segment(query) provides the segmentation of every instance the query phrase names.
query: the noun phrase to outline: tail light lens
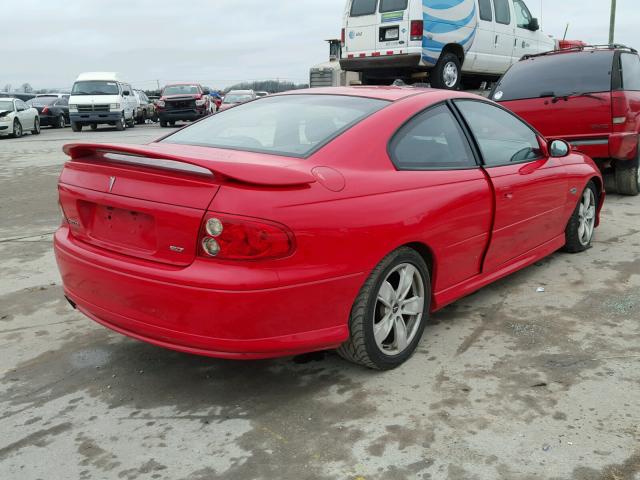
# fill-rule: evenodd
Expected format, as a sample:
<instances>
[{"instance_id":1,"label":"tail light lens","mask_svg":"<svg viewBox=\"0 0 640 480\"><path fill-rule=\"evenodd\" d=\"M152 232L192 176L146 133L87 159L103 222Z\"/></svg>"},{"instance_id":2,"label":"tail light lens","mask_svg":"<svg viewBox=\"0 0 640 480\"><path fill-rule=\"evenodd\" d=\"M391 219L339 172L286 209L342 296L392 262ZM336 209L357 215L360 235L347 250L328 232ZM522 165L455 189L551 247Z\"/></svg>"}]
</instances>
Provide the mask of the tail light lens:
<instances>
[{"instance_id":1,"label":"tail light lens","mask_svg":"<svg viewBox=\"0 0 640 480\"><path fill-rule=\"evenodd\" d=\"M415 20L411 22L410 31L411 41L421 41L423 36L423 20Z\"/></svg>"},{"instance_id":2,"label":"tail light lens","mask_svg":"<svg viewBox=\"0 0 640 480\"><path fill-rule=\"evenodd\" d=\"M48 106L45 106L42 111L42 114L47 114L49 111Z\"/></svg>"},{"instance_id":3,"label":"tail light lens","mask_svg":"<svg viewBox=\"0 0 640 480\"><path fill-rule=\"evenodd\" d=\"M294 251L295 245L294 235L285 226L262 220L252 219L224 214L210 213L205 216L201 230L199 243L201 256L223 260L242 261L270 260L288 256Z\"/></svg>"},{"instance_id":4,"label":"tail light lens","mask_svg":"<svg viewBox=\"0 0 640 480\"><path fill-rule=\"evenodd\" d=\"M343 47L344 47L346 40L346 29L344 28L342 28L341 33L341 42Z\"/></svg>"},{"instance_id":5,"label":"tail light lens","mask_svg":"<svg viewBox=\"0 0 640 480\"><path fill-rule=\"evenodd\" d=\"M620 131L625 129L622 126L626 124L627 120L627 113L629 109L624 93L613 92L611 100L612 100L612 122L614 126L614 131ZM615 126L618 126L617 130Z\"/></svg>"}]
</instances>

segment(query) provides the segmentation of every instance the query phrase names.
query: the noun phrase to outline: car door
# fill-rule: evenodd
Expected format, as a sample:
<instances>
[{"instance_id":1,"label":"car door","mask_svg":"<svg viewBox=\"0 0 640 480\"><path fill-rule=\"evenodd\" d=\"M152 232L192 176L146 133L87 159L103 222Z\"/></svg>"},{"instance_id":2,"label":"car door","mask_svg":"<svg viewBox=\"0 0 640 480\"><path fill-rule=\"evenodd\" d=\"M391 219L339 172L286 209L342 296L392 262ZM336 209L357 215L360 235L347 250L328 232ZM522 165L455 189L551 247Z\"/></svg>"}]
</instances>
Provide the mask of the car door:
<instances>
[{"instance_id":1,"label":"car door","mask_svg":"<svg viewBox=\"0 0 640 480\"><path fill-rule=\"evenodd\" d=\"M422 196L416 191L413 208L422 208L421 213L411 222L421 222L424 229L421 240L432 247L439 260L438 273L434 281L434 292L442 291L480 273L484 254L487 247L491 225L493 199L490 186L462 129L448 104L441 103L427 108L413 117L399 129L389 144L389 154L399 174L411 177L411 181L421 185L433 185L429 190L422 190Z\"/></svg>"},{"instance_id":2,"label":"car door","mask_svg":"<svg viewBox=\"0 0 640 480\"><path fill-rule=\"evenodd\" d=\"M471 66L472 72L485 72L489 73L494 71L498 68L496 64L495 53L495 32L492 0L478 0L479 16L478 26L475 39L470 50L467 54L467 57L474 55L475 57Z\"/></svg>"},{"instance_id":3,"label":"car door","mask_svg":"<svg viewBox=\"0 0 640 480\"><path fill-rule=\"evenodd\" d=\"M515 36L513 57L517 60L528 54L535 54L540 51L538 31L531 30L532 21L533 17L523 0L513 0L513 5L515 16Z\"/></svg>"},{"instance_id":4,"label":"car door","mask_svg":"<svg viewBox=\"0 0 640 480\"><path fill-rule=\"evenodd\" d=\"M35 118L37 116L37 112L35 115L30 111L30 107L24 102L18 99L16 102L17 115L22 126L24 131L34 128Z\"/></svg>"},{"instance_id":5,"label":"car door","mask_svg":"<svg viewBox=\"0 0 640 480\"><path fill-rule=\"evenodd\" d=\"M467 123L481 153L484 170L493 185L495 200L495 213L491 241L485 259L483 269L485 273L497 270L503 265L513 259L564 234L566 205L569 194L568 180L563 162L559 159L546 157L540 143L541 139L538 134L516 116L494 104L475 100L456 100L455 104Z\"/></svg>"},{"instance_id":6,"label":"car door","mask_svg":"<svg viewBox=\"0 0 640 480\"><path fill-rule=\"evenodd\" d=\"M495 65L494 73L504 73L513 62L513 58L515 35L514 28L515 22L511 7L511 0L493 0L495 21L494 27L495 31L494 39Z\"/></svg>"},{"instance_id":7,"label":"car door","mask_svg":"<svg viewBox=\"0 0 640 480\"><path fill-rule=\"evenodd\" d=\"M371 54L376 48L378 42L377 35L379 29L378 4L378 0L352 0L346 13L345 40L345 54Z\"/></svg>"}]
</instances>

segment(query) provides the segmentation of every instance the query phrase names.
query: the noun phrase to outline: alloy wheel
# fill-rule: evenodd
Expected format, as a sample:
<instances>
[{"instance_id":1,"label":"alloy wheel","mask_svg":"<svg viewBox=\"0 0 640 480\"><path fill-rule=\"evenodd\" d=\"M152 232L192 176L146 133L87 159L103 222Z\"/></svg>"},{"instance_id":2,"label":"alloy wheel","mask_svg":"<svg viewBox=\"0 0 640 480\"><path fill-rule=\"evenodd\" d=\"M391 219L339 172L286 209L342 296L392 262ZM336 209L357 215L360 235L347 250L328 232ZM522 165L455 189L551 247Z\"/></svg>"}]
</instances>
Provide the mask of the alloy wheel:
<instances>
[{"instance_id":1,"label":"alloy wheel","mask_svg":"<svg viewBox=\"0 0 640 480\"><path fill-rule=\"evenodd\" d=\"M14 135L17 139L18 138L22 137L23 132L22 129L20 122L16 121L14 124Z\"/></svg>"},{"instance_id":2,"label":"alloy wheel","mask_svg":"<svg viewBox=\"0 0 640 480\"><path fill-rule=\"evenodd\" d=\"M578 232L578 237L580 242L583 246L587 246L591 242L595 228L596 214L596 203L595 196L591 188L587 188L584 192L580 204L578 218L579 223Z\"/></svg>"},{"instance_id":3,"label":"alloy wheel","mask_svg":"<svg viewBox=\"0 0 640 480\"><path fill-rule=\"evenodd\" d=\"M442 74L444 83L448 88L453 88L456 84L458 80L458 68L454 62L449 62L445 64Z\"/></svg>"},{"instance_id":4,"label":"alloy wheel","mask_svg":"<svg viewBox=\"0 0 640 480\"><path fill-rule=\"evenodd\" d=\"M419 329L422 319L425 300L425 293L424 282L418 269L410 263L402 263L395 267L386 277L380 287L377 295L373 321L375 343L383 354L391 356L399 355L406 350L413 340Z\"/></svg>"}]
</instances>

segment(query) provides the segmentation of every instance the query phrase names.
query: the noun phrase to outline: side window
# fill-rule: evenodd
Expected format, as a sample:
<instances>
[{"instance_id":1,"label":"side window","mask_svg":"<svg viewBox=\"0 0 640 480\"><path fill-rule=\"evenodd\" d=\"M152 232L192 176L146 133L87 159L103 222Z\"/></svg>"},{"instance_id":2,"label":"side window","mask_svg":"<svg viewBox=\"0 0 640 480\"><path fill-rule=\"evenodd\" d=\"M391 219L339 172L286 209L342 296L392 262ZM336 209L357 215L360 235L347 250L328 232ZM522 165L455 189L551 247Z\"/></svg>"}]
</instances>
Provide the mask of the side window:
<instances>
[{"instance_id":1,"label":"side window","mask_svg":"<svg viewBox=\"0 0 640 480\"><path fill-rule=\"evenodd\" d=\"M528 28L531 23L532 17L527 7L522 0L514 0L514 7L517 24L518 27L523 28Z\"/></svg>"},{"instance_id":2,"label":"side window","mask_svg":"<svg viewBox=\"0 0 640 480\"><path fill-rule=\"evenodd\" d=\"M511 16L509 4L509 0L494 0L495 14L496 21L497 23L509 25L511 22Z\"/></svg>"},{"instance_id":3,"label":"side window","mask_svg":"<svg viewBox=\"0 0 640 480\"><path fill-rule=\"evenodd\" d=\"M463 115L477 142L481 151L486 166L493 166L530 161L543 157L536 133L524 123L511 114L494 105L484 102L463 100L454 102Z\"/></svg>"},{"instance_id":4,"label":"side window","mask_svg":"<svg viewBox=\"0 0 640 480\"><path fill-rule=\"evenodd\" d=\"M395 166L400 170L417 170L470 168L477 165L467 140L460 126L447 106L443 104L424 111L399 129L391 141L389 147L390 156Z\"/></svg>"},{"instance_id":5,"label":"side window","mask_svg":"<svg viewBox=\"0 0 640 480\"><path fill-rule=\"evenodd\" d=\"M29 108L22 100L16 100L16 106L18 111L23 111Z\"/></svg>"},{"instance_id":6,"label":"side window","mask_svg":"<svg viewBox=\"0 0 640 480\"><path fill-rule=\"evenodd\" d=\"M492 10L491 0L479 0L479 5L480 19L486 21L493 21L493 17Z\"/></svg>"},{"instance_id":7,"label":"side window","mask_svg":"<svg viewBox=\"0 0 640 480\"><path fill-rule=\"evenodd\" d=\"M622 53L620 56L622 71L622 86L624 90L633 90L637 91L640 90L640 59L637 54Z\"/></svg>"},{"instance_id":8,"label":"side window","mask_svg":"<svg viewBox=\"0 0 640 480\"><path fill-rule=\"evenodd\" d=\"M380 5L380 10L379 8L380 13L394 12L399 11L403 11L407 9L408 4L408 0L381 0Z\"/></svg>"},{"instance_id":9,"label":"side window","mask_svg":"<svg viewBox=\"0 0 640 480\"><path fill-rule=\"evenodd\" d=\"M353 0L351 5L350 16L353 17L376 14L377 0Z\"/></svg>"},{"instance_id":10,"label":"side window","mask_svg":"<svg viewBox=\"0 0 640 480\"><path fill-rule=\"evenodd\" d=\"M68 99L64 97L61 97L55 104L55 105L62 106L67 106L68 104Z\"/></svg>"}]
</instances>

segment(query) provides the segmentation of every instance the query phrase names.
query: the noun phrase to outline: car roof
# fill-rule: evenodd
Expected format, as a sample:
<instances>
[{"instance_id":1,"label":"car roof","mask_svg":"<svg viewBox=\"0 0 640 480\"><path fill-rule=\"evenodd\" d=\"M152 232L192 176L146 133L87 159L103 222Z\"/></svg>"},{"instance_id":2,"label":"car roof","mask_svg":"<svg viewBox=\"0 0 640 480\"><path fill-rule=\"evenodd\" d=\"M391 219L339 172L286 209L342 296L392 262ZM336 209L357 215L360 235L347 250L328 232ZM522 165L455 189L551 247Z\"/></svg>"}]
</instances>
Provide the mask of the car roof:
<instances>
[{"instance_id":1,"label":"car roof","mask_svg":"<svg viewBox=\"0 0 640 480\"><path fill-rule=\"evenodd\" d=\"M252 94L255 92L252 90L232 90L227 93L229 94L233 93L234 94Z\"/></svg>"},{"instance_id":2,"label":"car roof","mask_svg":"<svg viewBox=\"0 0 640 480\"><path fill-rule=\"evenodd\" d=\"M434 97L451 98L466 97L468 96L477 97L476 95L468 94L462 92L429 88L402 86L353 86L349 87L335 87L315 88L296 90L285 92L277 95L293 95L300 94L353 96L367 98L371 98L390 101L396 101L413 96L420 95L433 95Z\"/></svg>"},{"instance_id":3,"label":"car roof","mask_svg":"<svg viewBox=\"0 0 640 480\"><path fill-rule=\"evenodd\" d=\"M177 83L170 83L165 85L165 88L171 86L184 86L182 85L191 86L201 86L199 83L195 82L179 82Z\"/></svg>"},{"instance_id":4,"label":"car roof","mask_svg":"<svg viewBox=\"0 0 640 480\"><path fill-rule=\"evenodd\" d=\"M572 47L533 54L525 55L519 60L521 61L528 60L532 58L551 57L559 55L563 55L581 53L604 52L613 53L617 51L622 51L637 54L638 52L634 49L621 44L611 44L609 45L581 45Z\"/></svg>"}]
</instances>

